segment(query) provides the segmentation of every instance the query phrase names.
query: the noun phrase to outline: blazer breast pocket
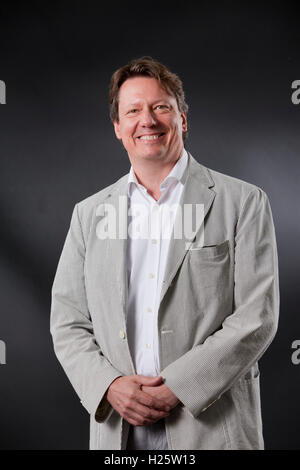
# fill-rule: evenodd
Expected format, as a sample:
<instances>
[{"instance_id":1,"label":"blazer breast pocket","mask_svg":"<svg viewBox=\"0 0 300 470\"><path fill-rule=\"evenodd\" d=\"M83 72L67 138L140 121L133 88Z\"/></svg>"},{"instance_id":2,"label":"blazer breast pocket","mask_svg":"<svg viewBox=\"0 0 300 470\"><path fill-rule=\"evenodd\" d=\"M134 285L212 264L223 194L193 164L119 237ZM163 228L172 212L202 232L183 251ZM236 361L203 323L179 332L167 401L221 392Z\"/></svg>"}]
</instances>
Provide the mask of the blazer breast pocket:
<instances>
[{"instance_id":1,"label":"blazer breast pocket","mask_svg":"<svg viewBox=\"0 0 300 470\"><path fill-rule=\"evenodd\" d=\"M189 261L191 274L195 279L199 286L199 288L204 287L213 287L217 288L226 285L229 279L230 258L229 247L229 240L225 240L222 244L215 244L205 245L201 247L197 247L192 244L189 250Z\"/></svg>"}]
</instances>

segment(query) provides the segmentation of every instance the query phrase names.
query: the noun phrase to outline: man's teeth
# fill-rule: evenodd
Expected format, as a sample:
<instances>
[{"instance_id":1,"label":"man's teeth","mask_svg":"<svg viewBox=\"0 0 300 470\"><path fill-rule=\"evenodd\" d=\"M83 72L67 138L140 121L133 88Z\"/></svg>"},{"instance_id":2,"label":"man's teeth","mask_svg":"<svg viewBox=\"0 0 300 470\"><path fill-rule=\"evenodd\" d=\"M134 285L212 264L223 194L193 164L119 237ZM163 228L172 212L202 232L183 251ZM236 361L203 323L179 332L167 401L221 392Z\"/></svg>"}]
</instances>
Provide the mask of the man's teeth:
<instances>
[{"instance_id":1,"label":"man's teeth","mask_svg":"<svg viewBox=\"0 0 300 470\"><path fill-rule=\"evenodd\" d=\"M145 135L140 137L141 140L154 140L159 139L157 138L161 135L159 134L157 135Z\"/></svg>"}]
</instances>

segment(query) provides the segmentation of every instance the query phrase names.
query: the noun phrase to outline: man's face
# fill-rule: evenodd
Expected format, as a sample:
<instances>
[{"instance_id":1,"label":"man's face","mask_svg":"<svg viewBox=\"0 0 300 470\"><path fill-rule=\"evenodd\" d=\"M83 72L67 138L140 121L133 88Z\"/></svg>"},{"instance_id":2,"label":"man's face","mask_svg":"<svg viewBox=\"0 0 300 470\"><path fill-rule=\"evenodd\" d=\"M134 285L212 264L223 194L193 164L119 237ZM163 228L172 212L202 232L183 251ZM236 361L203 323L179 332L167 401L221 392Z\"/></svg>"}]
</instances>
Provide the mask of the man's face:
<instances>
[{"instance_id":1,"label":"man's face","mask_svg":"<svg viewBox=\"0 0 300 470\"><path fill-rule=\"evenodd\" d=\"M176 98L169 95L160 85L156 79L149 77L138 76L127 79L121 86L119 93L119 122L114 122L116 136L121 139L124 146L128 153L132 165L139 160L143 160L169 162L176 161L180 156L183 150L183 146L182 131L187 131L186 113L179 113Z\"/></svg>"}]
</instances>

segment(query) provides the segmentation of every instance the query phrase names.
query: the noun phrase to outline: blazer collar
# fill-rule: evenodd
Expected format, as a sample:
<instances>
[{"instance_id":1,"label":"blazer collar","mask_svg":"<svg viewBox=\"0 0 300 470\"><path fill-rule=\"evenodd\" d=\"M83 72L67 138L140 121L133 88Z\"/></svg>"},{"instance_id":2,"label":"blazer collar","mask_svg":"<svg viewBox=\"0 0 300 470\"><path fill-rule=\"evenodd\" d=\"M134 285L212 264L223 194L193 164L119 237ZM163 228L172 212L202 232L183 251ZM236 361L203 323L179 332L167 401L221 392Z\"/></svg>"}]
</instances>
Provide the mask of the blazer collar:
<instances>
[{"instance_id":1,"label":"blazer collar","mask_svg":"<svg viewBox=\"0 0 300 470\"><path fill-rule=\"evenodd\" d=\"M204 166L196 161L193 157L190 152L187 152L188 158L188 164L186 170L187 174L186 178L183 178L185 187L183 193L185 193L187 184L190 185L195 186L191 192L199 190L199 185L207 188L211 188L215 185L214 181L210 174L208 169ZM106 196L105 200L112 197L109 202L113 203L112 201L118 205L118 196L127 196L128 192L127 191L128 183L130 172L128 172L116 182Z\"/></svg>"}]
</instances>

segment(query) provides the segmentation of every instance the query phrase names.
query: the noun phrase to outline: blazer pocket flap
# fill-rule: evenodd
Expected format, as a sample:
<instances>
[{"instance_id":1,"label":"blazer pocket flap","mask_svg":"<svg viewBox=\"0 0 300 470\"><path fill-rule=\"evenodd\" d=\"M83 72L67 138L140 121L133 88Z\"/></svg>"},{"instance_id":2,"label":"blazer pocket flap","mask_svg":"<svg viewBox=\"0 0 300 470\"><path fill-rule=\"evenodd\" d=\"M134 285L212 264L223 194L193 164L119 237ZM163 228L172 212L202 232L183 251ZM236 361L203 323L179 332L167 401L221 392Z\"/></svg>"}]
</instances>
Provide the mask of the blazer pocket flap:
<instances>
[{"instance_id":1,"label":"blazer pocket flap","mask_svg":"<svg viewBox=\"0 0 300 470\"><path fill-rule=\"evenodd\" d=\"M221 255L227 252L229 248L229 240L226 240L220 244L208 244L201 246L197 246L197 243L191 245L189 251L193 252L197 252L197 256L200 255L204 257L212 257Z\"/></svg>"}]
</instances>

